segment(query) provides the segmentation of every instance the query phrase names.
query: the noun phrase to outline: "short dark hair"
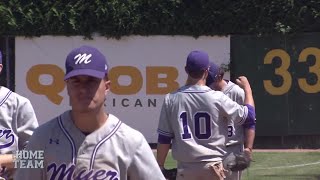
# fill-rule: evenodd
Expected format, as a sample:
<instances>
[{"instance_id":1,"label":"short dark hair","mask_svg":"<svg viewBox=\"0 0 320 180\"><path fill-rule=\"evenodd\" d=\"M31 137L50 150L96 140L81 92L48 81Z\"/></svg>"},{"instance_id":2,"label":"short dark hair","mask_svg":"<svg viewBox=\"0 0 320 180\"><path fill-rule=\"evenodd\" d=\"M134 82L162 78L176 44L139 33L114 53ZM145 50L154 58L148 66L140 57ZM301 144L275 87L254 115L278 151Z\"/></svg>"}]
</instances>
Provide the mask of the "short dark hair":
<instances>
[{"instance_id":1,"label":"short dark hair","mask_svg":"<svg viewBox=\"0 0 320 180\"><path fill-rule=\"evenodd\" d=\"M206 80L206 85L209 86L213 83L217 81L220 77L222 80L225 72L223 68L222 67L218 67L217 72L216 70L216 74L212 73L209 69L209 74Z\"/></svg>"},{"instance_id":2,"label":"short dark hair","mask_svg":"<svg viewBox=\"0 0 320 180\"><path fill-rule=\"evenodd\" d=\"M196 71L190 71L188 70L187 72L189 76L195 79L200 79L202 77L206 70Z\"/></svg>"},{"instance_id":3,"label":"short dark hair","mask_svg":"<svg viewBox=\"0 0 320 180\"><path fill-rule=\"evenodd\" d=\"M223 68L221 67L219 67L218 74L220 76L223 78L225 72Z\"/></svg>"}]
</instances>

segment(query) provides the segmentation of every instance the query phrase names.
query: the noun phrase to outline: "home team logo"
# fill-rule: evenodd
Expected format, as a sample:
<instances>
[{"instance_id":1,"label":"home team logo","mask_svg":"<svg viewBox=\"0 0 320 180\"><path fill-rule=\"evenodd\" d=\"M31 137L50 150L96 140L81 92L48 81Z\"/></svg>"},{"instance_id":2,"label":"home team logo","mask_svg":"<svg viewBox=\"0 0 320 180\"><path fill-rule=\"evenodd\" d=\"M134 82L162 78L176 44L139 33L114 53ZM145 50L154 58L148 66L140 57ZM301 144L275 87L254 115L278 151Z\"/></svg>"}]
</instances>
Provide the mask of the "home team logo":
<instances>
[{"instance_id":1,"label":"home team logo","mask_svg":"<svg viewBox=\"0 0 320 180\"><path fill-rule=\"evenodd\" d=\"M91 62L90 58L92 57L92 54L87 54L89 55L85 54L79 54L77 55L73 58L77 60L76 61L75 64L79 64L83 63L87 64Z\"/></svg>"},{"instance_id":2,"label":"home team logo","mask_svg":"<svg viewBox=\"0 0 320 180\"><path fill-rule=\"evenodd\" d=\"M43 168L44 166L44 151L42 150L30 151L32 150L17 150L13 155L14 168Z\"/></svg>"}]
</instances>

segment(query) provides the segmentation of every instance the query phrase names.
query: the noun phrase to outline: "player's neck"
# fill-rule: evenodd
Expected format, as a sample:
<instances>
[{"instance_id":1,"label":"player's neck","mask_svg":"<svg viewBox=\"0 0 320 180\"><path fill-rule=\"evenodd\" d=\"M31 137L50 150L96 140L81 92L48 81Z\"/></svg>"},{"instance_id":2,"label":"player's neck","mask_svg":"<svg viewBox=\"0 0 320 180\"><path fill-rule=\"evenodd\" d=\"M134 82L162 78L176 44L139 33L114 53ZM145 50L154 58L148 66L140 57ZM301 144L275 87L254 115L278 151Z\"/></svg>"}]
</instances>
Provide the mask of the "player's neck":
<instances>
[{"instance_id":1,"label":"player's neck","mask_svg":"<svg viewBox=\"0 0 320 180\"><path fill-rule=\"evenodd\" d=\"M203 86L205 85L205 81L202 79L198 79L188 78L186 84L186 86L194 85L198 85Z\"/></svg>"},{"instance_id":2,"label":"player's neck","mask_svg":"<svg viewBox=\"0 0 320 180\"><path fill-rule=\"evenodd\" d=\"M87 113L80 113L72 111L71 112L71 118L77 128L81 131L86 133L90 133L100 128L106 121L108 117L108 114L105 113L104 109L102 109L97 112Z\"/></svg>"},{"instance_id":3,"label":"player's neck","mask_svg":"<svg viewBox=\"0 0 320 180\"><path fill-rule=\"evenodd\" d=\"M219 83L216 90L221 91L227 86L227 82L226 81L222 79Z\"/></svg>"}]
</instances>

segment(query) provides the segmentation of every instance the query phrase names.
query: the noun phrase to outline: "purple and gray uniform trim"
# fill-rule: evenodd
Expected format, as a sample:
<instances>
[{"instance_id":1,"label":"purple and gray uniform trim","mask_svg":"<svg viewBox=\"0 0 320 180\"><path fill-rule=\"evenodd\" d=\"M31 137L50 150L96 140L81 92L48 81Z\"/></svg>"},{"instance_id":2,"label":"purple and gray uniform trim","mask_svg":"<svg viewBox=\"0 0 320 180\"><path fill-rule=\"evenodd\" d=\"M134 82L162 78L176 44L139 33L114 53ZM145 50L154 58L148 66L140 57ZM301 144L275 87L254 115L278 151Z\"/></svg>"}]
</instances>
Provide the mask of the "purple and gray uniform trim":
<instances>
[{"instance_id":1,"label":"purple and gray uniform trim","mask_svg":"<svg viewBox=\"0 0 320 180\"><path fill-rule=\"evenodd\" d=\"M60 129L61 129L67 138L70 143L72 150L72 163L75 164L76 160L76 149L74 141L68 132L63 125L61 118L61 116L59 116L59 121L58 119Z\"/></svg>"},{"instance_id":2,"label":"purple and gray uniform trim","mask_svg":"<svg viewBox=\"0 0 320 180\"><path fill-rule=\"evenodd\" d=\"M100 146L105 142L118 130L122 123L123 122L119 121L118 122L111 132L96 145L93 152L91 156L90 165L90 169L88 170L92 170L93 168L93 166L96 154Z\"/></svg>"},{"instance_id":3,"label":"purple and gray uniform trim","mask_svg":"<svg viewBox=\"0 0 320 180\"><path fill-rule=\"evenodd\" d=\"M244 105L247 106L248 110L248 114L246 119L243 125L244 128L251 129L255 129L256 122L256 118L255 109L254 107L248 104Z\"/></svg>"},{"instance_id":4,"label":"purple and gray uniform trim","mask_svg":"<svg viewBox=\"0 0 320 180\"><path fill-rule=\"evenodd\" d=\"M89 171L90 170L94 169L93 168L95 157L97 152L101 145L105 142L113 135L114 135L117 130L118 130L122 123L123 122L119 121L118 122L109 134L98 143L97 144L94 149L92 155L91 155ZM76 160L76 147L74 141L68 132L63 125L61 118L60 116L59 119L59 125L61 129L66 136L70 143L72 148L72 163L75 164Z\"/></svg>"},{"instance_id":5,"label":"purple and gray uniform trim","mask_svg":"<svg viewBox=\"0 0 320 180\"><path fill-rule=\"evenodd\" d=\"M162 144L171 144L171 140L173 139L173 134L168 132L166 132L162 130L159 129L157 130L159 134L158 137L158 142Z\"/></svg>"},{"instance_id":6,"label":"purple and gray uniform trim","mask_svg":"<svg viewBox=\"0 0 320 180\"><path fill-rule=\"evenodd\" d=\"M0 102L0 106L1 106L5 103L3 102L7 102L6 101L9 97L11 95L12 91L9 91L5 96Z\"/></svg>"}]
</instances>

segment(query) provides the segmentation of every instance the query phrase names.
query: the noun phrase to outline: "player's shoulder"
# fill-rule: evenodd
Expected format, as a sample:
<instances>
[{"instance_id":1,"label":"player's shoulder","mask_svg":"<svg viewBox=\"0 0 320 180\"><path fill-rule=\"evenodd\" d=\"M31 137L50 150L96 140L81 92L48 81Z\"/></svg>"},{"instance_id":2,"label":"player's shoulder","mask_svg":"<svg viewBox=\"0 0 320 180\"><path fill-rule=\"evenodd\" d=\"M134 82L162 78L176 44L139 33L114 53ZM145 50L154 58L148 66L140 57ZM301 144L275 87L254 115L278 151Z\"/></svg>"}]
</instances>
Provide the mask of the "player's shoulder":
<instances>
[{"instance_id":1,"label":"player's shoulder","mask_svg":"<svg viewBox=\"0 0 320 180\"><path fill-rule=\"evenodd\" d=\"M244 90L238 85L232 82L233 81L228 81L226 87L225 86L226 91L229 91L234 93L241 94L243 93L244 95Z\"/></svg>"},{"instance_id":2,"label":"player's shoulder","mask_svg":"<svg viewBox=\"0 0 320 180\"><path fill-rule=\"evenodd\" d=\"M128 140L138 142L142 140L144 138L143 134L139 131L133 128L125 123L122 122L121 127L120 129L119 127L120 132L124 133L123 134L123 138L124 136L126 140Z\"/></svg>"},{"instance_id":3,"label":"player's shoulder","mask_svg":"<svg viewBox=\"0 0 320 180\"><path fill-rule=\"evenodd\" d=\"M209 87L204 85L186 85L181 87L175 91L166 95L168 97L180 96L184 96L188 94L201 94L214 93L216 92Z\"/></svg>"},{"instance_id":4,"label":"player's shoulder","mask_svg":"<svg viewBox=\"0 0 320 180\"><path fill-rule=\"evenodd\" d=\"M39 137L49 136L53 133L55 133L52 131L56 131L59 127L58 119L61 115L58 116L42 124L37 128L35 130L33 134L33 136L41 136Z\"/></svg>"},{"instance_id":5,"label":"player's shoulder","mask_svg":"<svg viewBox=\"0 0 320 180\"><path fill-rule=\"evenodd\" d=\"M187 85L181 87L175 91L166 95L165 98L164 103L165 103L169 105L174 105L181 102L190 100L195 98L200 100L201 99L208 99L209 101L217 98L221 93L213 90L207 86L203 85Z\"/></svg>"},{"instance_id":6,"label":"player's shoulder","mask_svg":"<svg viewBox=\"0 0 320 180\"><path fill-rule=\"evenodd\" d=\"M47 122L46 122L35 129L31 137L27 146L27 149L44 149L46 145L47 141L52 134L56 134L60 133L55 131L58 129L59 129L58 124L58 119L56 118L54 118Z\"/></svg>"},{"instance_id":7,"label":"player's shoulder","mask_svg":"<svg viewBox=\"0 0 320 180\"><path fill-rule=\"evenodd\" d=\"M225 97L225 94L224 93L220 91L213 90L207 93L211 96L209 97L211 97L215 99L220 99L221 97Z\"/></svg>"},{"instance_id":8,"label":"player's shoulder","mask_svg":"<svg viewBox=\"0 0 320 180\"><path fill-rule=\"evenodd\" d=\"M174 97L179 95L181 93L186 89L186 86L183 86L179 88L174 91L170 92L166 94L165 95L165 99L167 99L167 100L171 98L175 98Z\"/></svg>"},{"instance_id":9,"label":"player's shoulder","mask_svg":"<svg viewBox=\"0 0 320 180\"><path fill-rule=\"evenodd\" d=\"M30 103L30 100L27 98L17 93L12 91L9 89L5 87L1 87L1 91L0 92L1 96L3 96L7 98L7 100L12 101L14 101L19 104Z\"/></svg>"},{"instance_id":10,"label":"player's shoulder","mask_svg":"<svg viewBox=\"0 0 320 180\"><path fill-rule=\"evenodd\" d=\"M135 129L123 122L119 120L116 116L109 114L109 118L112 118L117 120L122 123L121 124L121 125L118 129L116 135L117 133L118 138L122 141L127 144L132 144L132 145L141 143L141 141L145 138L143 134L139 131Z\"/></svg>"},{"instance_id":11,"label":"player's shoulder","mask_svg":"<svg viewBox=\"0 0 320 180\"><path fill-rule=\"evenodd\" d=\"M182 89L186 86L182 86L184 87L181 87L174 91L172 92L168 92L170 93L165 94L164 99L164 104L168 104L166 105L172 104L172 100L173 102L177 97L181 95L181 93Z\"/></svg>"},{"instance_id":12,"label":"player's shoulder","mask_svg":"<svg viewBox=\"0 0 320 180\"><path fill-rule=\"evenodd\" d=\"M228 81L228 84L230 87L231 85L233 89L239 90L243 91L243 89L237 84L231 81Z\"/></svg>"}]
</instances>

